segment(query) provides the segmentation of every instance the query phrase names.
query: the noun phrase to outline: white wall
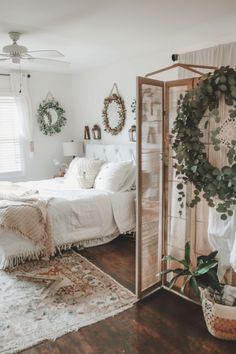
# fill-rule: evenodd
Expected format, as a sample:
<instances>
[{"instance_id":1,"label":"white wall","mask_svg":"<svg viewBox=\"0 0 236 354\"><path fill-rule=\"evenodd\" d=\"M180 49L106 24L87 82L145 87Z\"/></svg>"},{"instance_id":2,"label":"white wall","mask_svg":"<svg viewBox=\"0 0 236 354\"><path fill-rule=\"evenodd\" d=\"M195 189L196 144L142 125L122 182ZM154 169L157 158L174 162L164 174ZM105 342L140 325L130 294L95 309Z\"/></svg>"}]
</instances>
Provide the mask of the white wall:
<instances>
[{"instance_id":1,"label":"white wall","mask_svg":"<svg viewBox=\"0 0 236 354\"><path fill-rule=\"evenodd\" d=\"M72 98L71 75L67 74L31 72L31 78L29 78L29 88L32 102L34 125L34 153L32 158L27 157L26 166L26 175L24 179L29 180L48 178L52 177L57 170L52 161L55 158L61 161L63 161L62 142L71 140L73 129L72 106ZM45 135L39 130L39 126L37 122L37 109L41 101L46 98L46 96L49 91L53 94L54 98L63 106L66 112L67 123L60 133L55 135L49 136Z\"/></svg>"},{"instance_id":2,"label":"white wall","mask_svg":"<svg viewBox=\"0 0 236 354\"><path fill-rule=\"evenodd\" d=\"M62 148L62 142L71 140L73 133L72 102L72 86L71 75L66 74L39 72L30 72L31 77L28 80L29 90L32 102L33 116L33 125L34 153L30 158L27 154L25 164L25 175L16 179L12 179L13 181L20 180L35 180L39 179L50 178L56 174L59 168L55 166L52 161L55 158L60 161L64 160ZM40 103L46 96L49 91L53 94L54 98L63 106L66 112L67 123L60 133L55 135L49 136L44 135L40 130L37 120L37 109ZM9 86L9 77L0 76L0 89L3 90Z\"/></svg>"},{"instance_id":3,"label":"white wall","mask_svg":"<svg viewBox=\"0 0 236 354\"><path fill-rule=\"evenodd\" d=\"M34 145L35 150L32 159L27 155L26 162L25 176L18 179L23 180L34 180L47 178L51 178L59 169L53 165L53 159L55 158L61 161L65 160L62 151L62 143L71 139L83 141L84 126L89 125L91 129L94 124L99 124L102 129L102 140L99 141L104 144L117 143L129 143L128 130L131 125L135 123L133 114L130 106L133 99L136 95L136 76L142 76L149 72L171 64L170 53L151 53L147 56L141 56L132 60L119 62L108 67L102 67L88 71L72 75L66 74L42 72L30 72L31 76L28 83L33 107ZM103 128L101 114L103 107L103 99L108 96L114 81L118 84L119 91L125 102L127 113L127 118L125 127L119 135L113 136L105 132ZM39 129L36 116L38 105L45 98L49 90L65 109L67 120L67 125L63 127L61 133L51 136L44 135ZM160 79L176 79L176 72L168 72L167 74L157 77Z\"/></svg>"},{"instance_id":4,"label":"white wall","mask_svg":"<svg viewBox=\"0 0 236 354\"><path fill-rule=\"evenodd\" d=\"M72 79L74 100L73 105L73 114L75 118L75 127L76 135L73 137L83 140L84 125L89 125L91 131L93 124L99 124L102 129L102 139L99 141L104 144L117 143L129 143L128 130L131 125L135 123L134 119L134 115L131 111L131 105L132 101L136 96L136 76L143 76L148 73L172 64L170 57L172 53L150 53L148 55L137 57L131 60L125 60L107 67L102 67L74 75ZM103 107L103 99L108 96L114 82L117 83L119 91L125 102L127 113L127 117L125 126L122 132L118 136L113 136L104 131L101 114ZM164 80L176 79L177 73L173 71L155 77Z\"/></svg>"}]
</instances>

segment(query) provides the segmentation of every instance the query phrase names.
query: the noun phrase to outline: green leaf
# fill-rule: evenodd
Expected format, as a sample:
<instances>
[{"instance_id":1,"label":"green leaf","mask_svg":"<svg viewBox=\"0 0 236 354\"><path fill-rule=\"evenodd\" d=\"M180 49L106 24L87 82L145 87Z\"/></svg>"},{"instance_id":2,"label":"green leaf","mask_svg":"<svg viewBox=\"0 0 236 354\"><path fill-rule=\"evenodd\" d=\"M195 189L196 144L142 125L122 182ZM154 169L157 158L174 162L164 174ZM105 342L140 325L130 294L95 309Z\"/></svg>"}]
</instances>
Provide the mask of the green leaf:
<instances>
[{"instance_id":1,"label":"green leaf","mask_svg":"<svg viewBox=\"0 0 236 354\"><path fill-rule=\"evenodd\" d=\"M223 166L222 171L224 174L225 175L230 176L232 173L232 171L230 167L224 167Z\"/></svg>"},{"instance_id":2,"label":"green leaf","mask_svg":"<svg viewBox=\"0 0 236 354\"><path fill-rule=\"evenodd\" d=\"M210 287L214 290L221 291L221 288L219 280L217 275L214 269L212 269L206 274L208 274Z\"/></svg>"},{"instance_id":3,"label":"green leaf","mask_svg":"<svg viewBox=\"0 0 236 354\"><path fill-rule=\"evenodd\" d=\"M184 265L184 267L188 268L188 265L186 261L184 260L179 260L176 258L170 255L166 256L164 256L162 260L165 261L175 261L183 265Z\"/></svg>"},{"instance_id":4,"label":"green leaf","mask_svg":"<svg viewBox=\"0 0 236 354\"><path fill-rule=\"evenodd\" d=\"M197 170L197 166L195 165L191 167L191 170L194 174Z\"/></svg>"},{"instance_id":5,"label":"green leaf","mask_svg":"<svg viewBox=\"0 0 236 354\"><path fill-rule=\"evenodd\" d=\"M200 297L200 292L197 281L196 280L194 277L192 277L189 282L191 287L196 295L198 296L196 297Z\"/></svg>"},{"instance_id":6,"label":"green leaf","mask_svg":"<svg viewBox=\"0 0 236 354\"><path fill-rule=\"evenodd\" d=\"M220 90L223 92L227 91L227 86L223 84L222 84L220 85L219 86Z\"/></svg>"},{"instance_id":7,"label":"green leaf","mask_svg":"<svg viewBox=\"0 0 236 354\"><path fill-rule=\"evenodd\" d=\"M216 169L213 169L212 173L215 177L216 176L220 173L219 169L215 168Z\"/></svg>"},{"instance_id":8,"label":"green leaf","mask_svg":"<svg viewBox=\"0 0 236 354\"><path fill-rule=\"evenodd\" d=\"M193 273L196 277L197 276L202 275L207 273L210 269L215 268L218 264L218 262L214 260L211 260L213 261L209 261L206 265L205 263L200 264L197 268Z\"/></svg>"},{"instance_id":9,"label":"green leaf","mask_svg":"<svg viewBox=\"0 0 236 354\"><path fill-rule=\"evenodd\" d=\"M162 271L158 273L157 272L157 276L165 275L166 274L170 273L174 271L174 269L167 269Z\"/></svg>"},{"instance_id":10,"label":"green leaf","mask_svg":"<svg viewBox=\"0 0 236 354\"><path fill-rule=\"evenodd\" d=\"M216 209L217 212L222 213L226 212L227 210L227 209L224 204L218 204L217 208Z\"/></svg>"},{"instance_id":11,"label":"green leaf","mask_svg":"<svg viewBox=\"0 0 236 354\"><path fill-rule=\"evenodd\" d=\"M221 217L221 219L225 221L226 219L227 221L227 215L226 214L222 214Z\"/></svg>"},{"instance_id":12,"label":"green leaf","mask_svg":"<svg viewBox=\"0 0 236 354\"><path fill-rule=\"evenodd\" d=\"M207 129L209 122L208 120L207 120L204 125L204 129Z\"/></svg>"},{"instance_id":13,"label":"green leaf","mask_svg":"<svg viewBox=\"0 0 236 354\"><path fill-rule=\"evenodd\" d=\"M185 260L188 265L190 265L190 243L188 242L186 242L185 247Z\"/></svg>"},{"instance_id":14,"label":"green leaf","mask_svg":"<svg viewBox=\"0 0 236 354\"><path fill-rule=\"evenodd\" d=\"M186 270L183 270L182 272L174 276L171 280L169 284L169 288L171 289L174 285L178 278L184 276L186 274Z\"/></svg>"},{"instance_id":15,"label":"green leaf","mask_svg":"<svg viewBox=\"0 0 236 354\"><path fill-rule=\"evenodd\" d=\"M178 190L182 190L183 189L183 185L184 184L181 183L177 184L177 188Z\"/></svg>"},{"instance_id":16,"label":"green leaf","mask_svg":"<svg viewBox=\"0 0 236 354\"><path fill-rule=\"evenodd\" d=\"M170 261L171 260L179 262L179 260L174 257L170 255L166 256L165 256L161 259L164 261Z\"/></svg>"},{"instance_id":17,"label":"green leaf","mask_svg":"<svg viewBox=\"0 0 236 354\"><path fill-rule=\"evenodd\" d=\"M186 285L188 284L186 283L190 283L189 282L192 277L192 274L191 274L187 276L184 283L181 288L181 292L184 293Z\"/></svg>"},{"instance_id":18,"label":"green leaf","mask_svg":"<svg viewBox=\"0 0 236 354\"><path fill-rule=\"evenodd\" d=\"M220 146L218 145L214 145L214 149L215 151L219 151L220 150Z\"/></svg>"},{"instance_id":19,"label":"green leaf","mask_svg":"<svg viewBox=\"0 0 236 354\"><path fill-rule=\"evenodd\" d=\"M209 254L210 255L204 256L200 256L196 259L200 259L199 260L201 259L205 261L215 259L215 258L218 253L218 251L214 251Z\"/></svg>"}]
</instances>

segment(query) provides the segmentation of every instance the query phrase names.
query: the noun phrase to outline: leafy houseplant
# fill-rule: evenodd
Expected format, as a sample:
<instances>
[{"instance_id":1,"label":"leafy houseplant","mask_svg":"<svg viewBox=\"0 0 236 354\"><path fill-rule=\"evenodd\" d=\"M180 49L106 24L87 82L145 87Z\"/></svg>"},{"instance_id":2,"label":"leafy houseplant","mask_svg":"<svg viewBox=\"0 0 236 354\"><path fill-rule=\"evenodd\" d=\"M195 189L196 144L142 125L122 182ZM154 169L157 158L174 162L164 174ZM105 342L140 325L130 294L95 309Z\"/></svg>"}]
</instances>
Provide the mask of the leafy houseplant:
<instances>
[{"instance_id":1,"label":"leafy houseplant","mask_svg":"<svg viewBox=\"0 0 236 354\"><path fill-rule=\"evenodd\" d=\"M167 269L160 273L161 274L173 273L175 274L171 280L169 285L171 289L176 282L179 277L185 277L184 283L180 291L183 293L187 284L189 284L192 289L197 296L200 297L200 292L199 287L202 288L210 287L214 292L222 293L222 287L220 284L217 274L218 261L215 258L218 252L218 251L213 252L206 256L201 255L197 258L195 267L190 257L190 246L189 242L186 242L185 247L185 254L184 259L179 260L172 256L164 256L163 261L175 261L179 263L181 267L177 268L171 268Z\"/></svg>"},{"instance_id":2,"label":"leafy houseplant","mask_svg":"<svg viewBox=\"0 0 236 354\"><path fill-rule=\"evenodd\" d=\"M162 259L165 261L175 261L179 263L181 267L179 268L168 268L159 274L165 274L173 272L175 274L169 284L172 288L178 278L185 277L184 283L181 289L183 293L188 283L196 295L201 298L203 313L208 331L215 337L226 340L236 340L236 311L235 294L234 297L234 302L228 306L226 295L224 291L225 289L224 285L220 284L217 274L218 261L215 258L217 254L217 251L213 252L206 256L200 255L202 256L197 257L195 264L191 259L190 254L190 245L188 241L185 246L185 252L184 259L179 260L172 256L166 256ZM228 286L228 290L230 288L232 295L234 287Z\"/></svg>"}]
</instances>

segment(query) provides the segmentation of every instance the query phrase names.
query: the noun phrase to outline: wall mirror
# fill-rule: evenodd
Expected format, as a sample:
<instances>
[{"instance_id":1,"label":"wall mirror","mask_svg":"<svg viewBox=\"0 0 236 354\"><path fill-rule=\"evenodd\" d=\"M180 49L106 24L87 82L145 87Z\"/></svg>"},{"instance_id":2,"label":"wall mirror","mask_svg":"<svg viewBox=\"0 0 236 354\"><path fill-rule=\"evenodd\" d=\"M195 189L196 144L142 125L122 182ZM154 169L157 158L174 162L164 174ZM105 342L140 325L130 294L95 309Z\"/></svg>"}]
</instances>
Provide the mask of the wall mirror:
<instances>
[{"instance_id":1,"label":"wall mirror","mask_svg":"<svg viewBox=\"0 0 236 354\"><path fill-rule=\"evenodd\" d=\"M119 134L122 130L125 124L126 114L126 110L125 106L124 101L118 92L117 86L118 85L114 84L112 89L110 95L104 99L104 105L102 113L103 119L104 130L109 133L113 135L115 135ZM112 93L114 87L117 91L117 95L116 93Z\"/></svg>"},{"instance_id":2,"label":"wall mirror","mask_svg":"<svg viewBox=\"0 0 236 354\"><path fill-rule=\"evenodd\" d=\"M113 101L111 101L108 107L108 111L109 125L112 129L114 129L118 126L119 122L119 115L118 111L119 107L115 101L114 99Z\"/></svg>"}]
</instances>

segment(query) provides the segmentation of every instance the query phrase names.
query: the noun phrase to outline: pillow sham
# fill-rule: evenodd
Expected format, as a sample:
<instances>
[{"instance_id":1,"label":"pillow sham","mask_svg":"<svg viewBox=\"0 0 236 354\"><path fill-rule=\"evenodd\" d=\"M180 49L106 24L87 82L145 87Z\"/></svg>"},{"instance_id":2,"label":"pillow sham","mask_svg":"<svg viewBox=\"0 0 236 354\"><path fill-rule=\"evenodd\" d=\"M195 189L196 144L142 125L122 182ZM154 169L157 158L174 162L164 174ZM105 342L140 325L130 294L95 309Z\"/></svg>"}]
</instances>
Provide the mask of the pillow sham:
<instances>
[{"instance_id":1,"label":"pillow sham","mask_svg":"<svg viewBox=\"0 0 236 354\"><path fill-rule=\"evenodd\" d=\"M77 165L78 161L80 158L81 157L76 157L74 158L73 158L69 165L69 166L64 177L65 178L69 178L76 177L77 169Z\"/></svg>"},{"instance_id":2,"label":"pillow sham","mask_svg":"<svg viewBox=\"0 0 236 354\"><path fill-rule=\"evenodd\" d=\"M123 185L120 189L119 192L124 192L134 190L136 189L136 166L134 165L132 165L131 170L126 179Z\"/></svg>"},{"instance_id":3,"label":"pillow sham","mask_svg":"<svg viewBox=\"0 0 236 354\"><path fill-rule=\"evenodd\" d=\"M65 178L65 184L77 188L85 189L89 189L93 187L95 179L104 161L96 159L80 158L78 158L76 162L73 164L71 173Z\"/></svg>"},{"instance_id":4,"label":"pillow sham","mask_svg":"<svg viewBox=\"0 0 236 354\"><path fill-rule=\"evenodd\" d=\"M122 191L126 188L125 184L132 173L134 176L135 174L133 170L133 162L131 161L123 161L121 162L111 162L105 163L102 167L95 180L94 188L99 190L103 190L115 192ZM134 181L134 177L133 180L132 185Z\"/></svg>"}]
</instances>

